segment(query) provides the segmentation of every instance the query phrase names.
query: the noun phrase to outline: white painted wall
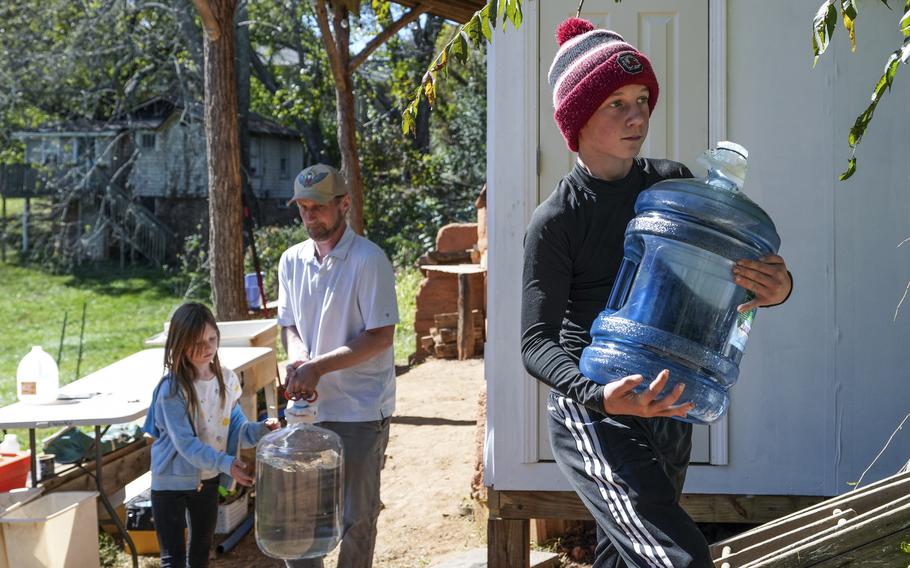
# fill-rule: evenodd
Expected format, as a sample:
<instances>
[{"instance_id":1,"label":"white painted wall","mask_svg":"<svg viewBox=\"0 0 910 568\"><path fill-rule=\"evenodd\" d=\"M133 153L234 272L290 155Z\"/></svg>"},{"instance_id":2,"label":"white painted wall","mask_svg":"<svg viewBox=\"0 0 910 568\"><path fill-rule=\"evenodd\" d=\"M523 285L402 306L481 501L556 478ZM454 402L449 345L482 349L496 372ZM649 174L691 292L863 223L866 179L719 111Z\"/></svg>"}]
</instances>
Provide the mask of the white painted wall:
<instances>
[{"instance_id":1,"label":"white painted wall","mask_svg":"<svg viewBox=\"0 0 910 568\"><path fill-rule=\"evenodd\" d=\"M830 495L844 492L869 463L910 408L910 305L892 322L894 310L910 277L910 244L895 248L910 232L910 69L903 67L858 150L859 172L847 183L836 181L848 158L847 133L856 115L863 109L888 55L900 39L896 14L875 3L866 4L857 23L858 49L852 54L842 28L837 31L835 44L813 71L808 33L815 6L778 0L726 3L727 66L726 137L745 145L751 152L746 192L771 214L783 239L782 252L795 276L795 292L785 307L762 311L750 339L739 383L733 388L729 427L729 466L692 466L686 490L701 493ZM534 384L522 370L519 349L521 238L536 199L536 130L529 125L537 113L537 66L538 33L549 42L553 30L538 30L536 2L530 2L521 32L498 33L489 55L489 279L490 291L487 375L489 394L487 481L498 489L568 490L554 463L538 463L529 442L534 422ZM910 428L900 432L866 479L877 479L894 472L910 457Z\"/></svg>"}]
</instances>

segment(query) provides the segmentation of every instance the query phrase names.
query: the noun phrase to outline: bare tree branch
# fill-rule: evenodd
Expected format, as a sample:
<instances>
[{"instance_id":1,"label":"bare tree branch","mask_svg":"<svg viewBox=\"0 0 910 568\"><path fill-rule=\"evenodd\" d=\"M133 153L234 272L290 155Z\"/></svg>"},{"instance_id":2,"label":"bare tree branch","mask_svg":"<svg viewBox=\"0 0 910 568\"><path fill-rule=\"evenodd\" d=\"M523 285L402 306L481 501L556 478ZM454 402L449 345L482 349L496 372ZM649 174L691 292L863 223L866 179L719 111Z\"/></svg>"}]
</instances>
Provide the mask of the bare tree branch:
<instances>
[{"instance_id":1,"label":"bare tree branch","mask_svg":"<svg viewBox=\"0 0 910 568\"><path fill-rule=\"evenodd\" d=\"M341 80L343 75L344 69L341 63L339 53L334 41L334 37L329 27L328 14L325 0L317 0L315 4L315 8L317 23L322 37L323 43L326 49L337 87L343 87Z\"/></svg>"},{"instance_id":2,"label":"bare tree branch","mask_svg":"<svg viewBox=\"0 0 910 568\"><path fill-rule=\"evenodd\" d=\"M428 7L424 5L418 5L410 10L400 18L385 28L370 40L362 50L352 58L348 67L350 73L353 73L369 56L374 51L404 27L416 20L419 16L428 11Z\"/></svg>"}]
</instances>

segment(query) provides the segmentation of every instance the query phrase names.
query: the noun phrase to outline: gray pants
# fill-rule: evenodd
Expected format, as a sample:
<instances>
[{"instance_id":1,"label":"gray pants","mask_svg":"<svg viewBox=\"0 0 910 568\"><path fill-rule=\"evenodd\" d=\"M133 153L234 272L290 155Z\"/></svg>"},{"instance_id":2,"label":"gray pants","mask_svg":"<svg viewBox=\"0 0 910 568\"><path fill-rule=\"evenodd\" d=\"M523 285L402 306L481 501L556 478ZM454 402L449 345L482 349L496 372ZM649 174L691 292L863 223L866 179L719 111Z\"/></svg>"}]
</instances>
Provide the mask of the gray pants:
<instances>
[{"instance_id":1,"label":"gray pants","mask_svg":"<svg viewBox=\"0 0 910 568\"><path fill-rule=\"evenodd\" d=\"M337 568L370 568L372 564L377 528L377 521L380 510L380 473L389 437L390 417L380 421L360 422L321 422L316 425L332 431L341 437L343 444L344 466L344 498L343 531ZM287 568L323 568L323 559L287 560Z\"/></svg>"}]
</instances>

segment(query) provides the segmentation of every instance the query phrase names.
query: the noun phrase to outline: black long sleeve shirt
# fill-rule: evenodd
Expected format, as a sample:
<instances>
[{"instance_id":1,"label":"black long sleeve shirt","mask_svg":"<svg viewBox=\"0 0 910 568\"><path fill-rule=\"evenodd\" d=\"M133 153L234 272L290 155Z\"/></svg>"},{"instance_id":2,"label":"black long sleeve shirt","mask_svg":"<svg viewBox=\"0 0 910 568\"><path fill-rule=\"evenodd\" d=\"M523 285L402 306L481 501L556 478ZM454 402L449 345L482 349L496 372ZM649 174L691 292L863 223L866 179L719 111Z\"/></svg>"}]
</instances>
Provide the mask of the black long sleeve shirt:
<instances>
[{"instance_id":1,"label":"black long sleeve shirt","mask_svg":"<svg viewBox=\"0 0 910 568\"><path fill-rule=\"evenodd\" d=\"M634 216L634 203L641 192L660 180L692 177L691 172L682 164L673 161L636 158L628 175L621 180L607 181L594 177L578 164L561 180L552 194L535 210L525 236L522 303L522 358L528 372L557 391L599 413L603 414L603 386L583 376L577 367L582 351L591 341L590 330L592 323L605 306L623 257L623 245L626 226Z\"/></svg>"}]
</instances>

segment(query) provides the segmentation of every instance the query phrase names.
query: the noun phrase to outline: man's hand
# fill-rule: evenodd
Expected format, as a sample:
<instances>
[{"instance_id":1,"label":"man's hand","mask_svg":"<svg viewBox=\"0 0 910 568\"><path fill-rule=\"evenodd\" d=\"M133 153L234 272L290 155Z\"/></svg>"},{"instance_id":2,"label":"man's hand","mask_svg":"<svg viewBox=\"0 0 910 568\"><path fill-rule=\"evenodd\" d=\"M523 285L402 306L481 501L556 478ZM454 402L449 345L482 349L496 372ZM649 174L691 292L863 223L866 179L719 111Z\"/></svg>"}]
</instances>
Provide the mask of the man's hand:
<instances>
[{"instance_id":1,"label":"man's hand","mask_svg":"<svg viewBox=\"0 0 910 568\"><path fill-rule=\"evenodd\" d=\"M297 397L304 400L312 400L316 395L318 383L322 375L317 366L312 360L297 365L292 371L290 365L285 387L286 392L293 397Z\"/></svg>"},{"instance_id":2,"label":"man's hand","mask_svg":"<svg viewBox=\"0 0 910 568\"><path fill-rule=\"evenodd\" d=\"M682 394L685 386L681 383L676 386L670 394L659 399L656 398L666 385L669 378L669 370L662 370L655 379L643 393L636 393L632 391L645 379L642 375L631 375L605 385L603 405L605 412L609 415L628 415L648 418L653 417L670 417L674 416L685 417L694 406L692 402L679 405L674 405Z\"/></svg>"},{"instance_id":3,"label":"man's hand","mask_svg":"<svg viewBox=\"0 0 910 568\"><path fill-rule=\"evenodd\" d=\"M271 431L276 431L280 426L280 421L276 418L268 418L262 423Z\"/></svg>"},{"instance_id":4,"label":"man's hand","mask_svg":"<svg viewBox=\"0 0 910 568\"><path fill-rule=\"evenodd\" d=\"M756 307L774 305L783 302L789 295L792 285L784 259L777 255L768 255L755 260L744 259L737 262L733 269L735 283L753 293L755 298L737 307L738 311L746 312Z\"/></svg>"},{"instance_id":5,"label":"man's hand","mask_svg":"<svg viewBox=\"0 0 910 568\"><path fill-rule=\"evenodd\" d=\"M286 385L295 370L300 366L309 360L309 356L304 355L299 358L288 362L286 366L286 371L285 380Z\"/></svg>"},{"instance_id":6,"label":"man's hand","mask_svg":"<svg viewBox=\"0 0 910 568\"><path fill-rule=\"evenodd\" d=\"M249 472L249 466L244 462L235 458L231 465L230 474L240 485L249 486L253 485L254 479L251 472Z\"/></svg>"}]
</instances>

